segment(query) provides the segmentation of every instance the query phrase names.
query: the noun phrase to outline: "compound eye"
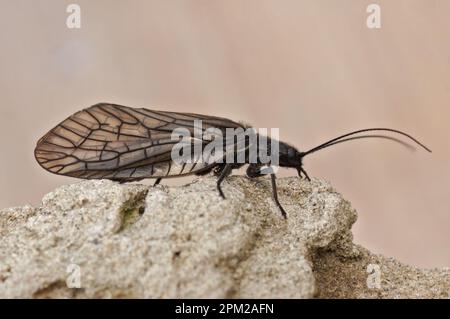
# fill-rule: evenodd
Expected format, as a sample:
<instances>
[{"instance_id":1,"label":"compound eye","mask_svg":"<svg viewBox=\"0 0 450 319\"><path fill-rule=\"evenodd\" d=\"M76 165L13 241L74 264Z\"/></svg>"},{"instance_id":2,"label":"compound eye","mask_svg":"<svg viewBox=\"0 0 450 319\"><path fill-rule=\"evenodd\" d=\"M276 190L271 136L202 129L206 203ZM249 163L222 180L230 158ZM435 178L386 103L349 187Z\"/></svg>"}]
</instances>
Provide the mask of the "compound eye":
<instances>
[{"instance_id":1,"label":"compound eye","mask_svg":"<svg viewBox=\"0 0 450 319\"><path fill-rule=\"evenodd\" d=\"M288 150L288 157L291 157L289 158L295 157L295 153L296 153L294 149L290 148Z\"/></svg>"}]
</instances>

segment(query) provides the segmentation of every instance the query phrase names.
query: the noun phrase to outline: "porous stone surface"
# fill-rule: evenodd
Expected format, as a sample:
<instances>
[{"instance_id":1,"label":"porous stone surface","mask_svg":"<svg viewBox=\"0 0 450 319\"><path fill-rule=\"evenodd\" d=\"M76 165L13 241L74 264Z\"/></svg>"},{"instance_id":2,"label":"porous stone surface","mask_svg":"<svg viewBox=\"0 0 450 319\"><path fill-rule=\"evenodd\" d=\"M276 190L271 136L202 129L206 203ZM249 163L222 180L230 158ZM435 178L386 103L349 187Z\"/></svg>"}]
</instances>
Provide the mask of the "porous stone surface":
<instances>
[{"instance_id":1,"label":"porous stone surface","mask_svg":"<svg viewBox=\"0 0 450 319\"><path fill-rule=\"evenodd\" d=\"M270 182L266 179L250 179L239 176L230 176L222 186L228 199L222 200L216 191L216 177L204 176L187 185L174 187L160 185L155 187L136 184L120 184L106 180L86 181L60 187L45 196L40 207L25 206L0 210L0 298L285 298L412 298L417 297L448 298L450 291L450 269L421 270L404 265L392 259L372 254L352 241L351 227L358 217L349 203L326 182L315 179L310 182L294 178L278 179L279 197L289 216L285 220L272 200Z\"/></svg>"}]
</instances>

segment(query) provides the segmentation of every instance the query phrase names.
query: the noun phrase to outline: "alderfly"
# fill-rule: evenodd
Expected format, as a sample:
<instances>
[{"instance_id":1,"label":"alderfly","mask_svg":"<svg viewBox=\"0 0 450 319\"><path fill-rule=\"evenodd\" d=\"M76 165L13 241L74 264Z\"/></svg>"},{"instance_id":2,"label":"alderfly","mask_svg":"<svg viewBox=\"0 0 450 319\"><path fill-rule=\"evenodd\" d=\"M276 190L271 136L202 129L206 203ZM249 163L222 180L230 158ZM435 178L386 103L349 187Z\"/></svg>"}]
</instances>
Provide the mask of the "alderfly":
<instances>
[{"instance_id":1,"label":"alderfly","mask_svg":"<svg viewBox=\"0 0 450 319\"><path fill-rule=\"evenodd\" d=\"M235 138L231 139L227 138L221 145L223 152L204 161L204 156L190 156L184 161L173 158L175 147L190 145L199 145L202 152L213 139L204 137L209 134L194 134L197 128L196 121L202 121L202 132L214 130L224 137L227 130L248 130L252 127L224 118L197 114L160 111L103 103L99 103L74 114L59 124L39 140L35 149L35 157L41 166L52 173L86 179L110 179L121 183L141 180L147 178L155 178L157 185L163 178L176 177L192 174L202 175L212 172L217 176L217 189L221 197L225 198L221 185L224 180L235 169L248 165L246 172L249 179L270 174L274 201L285 218L287 214L278 200L275 171L270 169L274 159L268 161L260 155L274 150L270 146L274 141L269 138L271 144L263 146L259 141L261 136L256 133L255 140L241 134L245 142L245 146L239 146ZM410 135L397 130L386 128L369 128L355 131L336 137L309 150L302 152L286 143L276 140L277 149L276 162L280 167L295 168L301 178L309 179L302 162L304 157L323 149L350 140L371 137L383 137L399 141L395 138L382 135L355 135L370 132L389 132L404 136L431 153L431 150ZM174 131L184 129L185 136L173 139ZM251 150L256 150L257 155L252 157ZM227 156L232 151L238 152L232 156ZM235 160L241 155L241 161ZM181 158L187 158L185 153Z\"/></svg>"}]
</instances>

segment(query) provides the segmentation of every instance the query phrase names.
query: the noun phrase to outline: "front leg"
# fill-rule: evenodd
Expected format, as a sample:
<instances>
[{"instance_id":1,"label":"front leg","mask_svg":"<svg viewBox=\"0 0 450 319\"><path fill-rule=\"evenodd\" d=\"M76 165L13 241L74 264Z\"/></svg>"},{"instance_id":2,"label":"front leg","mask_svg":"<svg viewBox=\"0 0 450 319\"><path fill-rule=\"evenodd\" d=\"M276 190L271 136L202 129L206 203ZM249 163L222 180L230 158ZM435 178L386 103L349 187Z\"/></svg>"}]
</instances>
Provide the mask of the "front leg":
<instances>
[{"instance_id":1,"label":"front leg","mask_svg":"<svg viewBox=\"0 0 450 319\"><path fill-rule=\"evenodd\" d=\"M298 175L300 178L303 178L303 175L308 181L312 181L311 180L307 173L302 167L298 167L297 169Z\"/></svg>"}]
</instances>

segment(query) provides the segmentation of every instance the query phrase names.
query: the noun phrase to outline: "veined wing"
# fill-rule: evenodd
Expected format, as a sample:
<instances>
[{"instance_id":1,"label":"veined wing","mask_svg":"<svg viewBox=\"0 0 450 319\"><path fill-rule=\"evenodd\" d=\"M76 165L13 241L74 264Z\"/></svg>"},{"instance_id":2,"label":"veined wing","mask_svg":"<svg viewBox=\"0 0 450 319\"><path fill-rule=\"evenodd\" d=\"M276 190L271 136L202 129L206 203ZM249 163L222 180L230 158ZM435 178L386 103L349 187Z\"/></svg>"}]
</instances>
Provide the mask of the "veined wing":
<instances>
[{"instance_id":1,"label":"veined wing","mask_svg":"<svg viewBox=\"0 0 450 319\"><path fill-rule=\"evenodd\" d=\"M171 152L174 145L180 141L170 139L173 129L182 128L189 130L193 142L205 143L194 136L194 120L202 120L202 130L212 127L222 130L225 136L225 128L245 128L244 125L224 118L188 113L181 113L150 110L142 108L133 108L112 104L100 103L78 112L69 117L50 131L38 141L35 151L35 157L41 166L52 173L87 179L111 179L123 182L138 180L151 177L171 177L192 174L206 169L213 165L205 162L182 163L178 164L171 159Z\"/></svg>"}]
</instances>

